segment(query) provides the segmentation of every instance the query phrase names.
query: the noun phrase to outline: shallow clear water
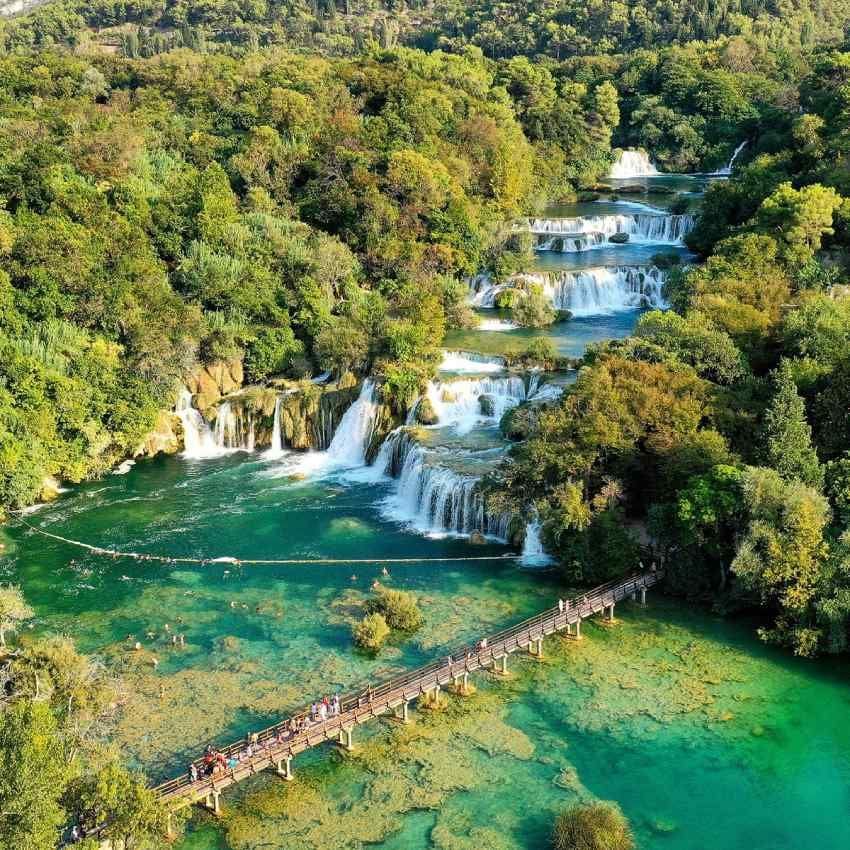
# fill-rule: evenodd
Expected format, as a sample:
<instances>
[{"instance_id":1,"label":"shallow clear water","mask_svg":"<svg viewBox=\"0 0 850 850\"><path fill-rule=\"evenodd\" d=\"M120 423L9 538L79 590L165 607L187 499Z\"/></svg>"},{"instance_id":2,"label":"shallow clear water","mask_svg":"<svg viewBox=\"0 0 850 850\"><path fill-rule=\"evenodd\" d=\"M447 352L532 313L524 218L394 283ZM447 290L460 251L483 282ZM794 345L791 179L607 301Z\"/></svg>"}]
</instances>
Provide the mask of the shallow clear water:
<instances>
[{"instance_id":1,"label":"shallow clear water","mask_svg":"<svg viewBox=\"0 0 850 850\"><path fill-rule=\"evenodd\" d=\"M729 624L651 595L649 608L620 605L617 625L587 624L582 643L549 639L544 663L513 657L508 681L476 676L477 695L451 699L442 713L416 712L416 723L400 729L383 722L357 730L358 747L350 757L325 750L299 756L293 784L262 776L227 796L224 818L215 826L198 817L180 850L375 846L395 850L453 847L540 848L556 810L572 800L597 796L619 801L646 848L798 848L801 833L809 846L839 850L850 843L850 726L844 722L850 703L846 666L797 662L758 644L751 624ZM204 745L253 730L314 697L445 653L451 646L530 614L564 593L555 574L521 571L515 562L391 565L388 578L375 566L188 567L96 559L12 525L3 529L2 577L21 581L38 612L37 630L70 631L84 650L101 653L129 685L129 702L114 736L157 779L178 769ZM301 481L269 477L269 464L241 455L195 464L172 458L137 464L129 473L80 487L28 519L69 537L141 552L248 557L388 557L502 552L503 548L419 537L381 518L377 504L388 485L337 479ZM374 579L418 593L428 624L414 638L392 645L375 660L352 650L349 627ZM164 625L186 634L187 648L173 649ZM125 639L131 634L143 641L143 652L133 652Z\"/></svg>"}]
</instances>

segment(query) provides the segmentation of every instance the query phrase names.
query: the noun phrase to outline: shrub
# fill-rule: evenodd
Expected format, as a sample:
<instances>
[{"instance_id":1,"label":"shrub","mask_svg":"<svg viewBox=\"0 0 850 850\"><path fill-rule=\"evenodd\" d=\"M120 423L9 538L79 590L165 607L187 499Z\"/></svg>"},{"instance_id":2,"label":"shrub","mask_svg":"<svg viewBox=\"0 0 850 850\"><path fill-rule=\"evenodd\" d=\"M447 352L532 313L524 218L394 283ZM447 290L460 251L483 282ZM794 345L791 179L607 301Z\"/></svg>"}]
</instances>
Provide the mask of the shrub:
<instances>
[{"instance_id":1,"label":"shrub","mask_svg":"<svg viewBox=\"0 0 850 850\"><path fill-rule=\"evenodd\" d=\"M261 381L270 375L284 372L288 367L293 357L302 353L303 347L295 337L292 330L289 326L262 328L246 348L245 363L248 379L252 381Z\"/></svg>"},{"instance_id":2,"label":"shrub","mask_svg":"<svg viewBox=\"0 0 850 850\"><path fill-rule=\"evenodd\" d=\"M538 284L532 284L525 295L516 302L513 308L513 318L520 326L535 328L551 325L555 321L556 313L542 287Z\"/></svg>"},{"instance_id":3,"label":"shrub","mask_svg":"<svg viewBox=\"0 0 850 850\"><path fill-rule=\"evenodd\" d=\"M364 649L375 652L379 650L390 634L390 629L384 617L378 613L367 614L353 629L353 636L356 645Z\"/></svg>"},{"instance_id":4,"label":"shrub","mask_svg":"<svg viewBox=\"0 0 850 850\"><path fill-rule=\"evenodd\" d=\"M424 619L413 594L403 591L380 588L377 592L375 598L369 601L366 608L370 613L379 615L391 629L409 632L414 631L423 625Z\"/></svg>"},{"instance_id":5,"label":"shrub","mask_svg":"<svg viewBox=\"0 0 850 850\"><path fill-rule=\"evenodd\" d=\"M618 806L614 803L601 801L589 804L576 804L562 812L556 819L553 832L553 845L556 850L631 850L636 845L628 822Z\"/></svg>"}]
</instances>

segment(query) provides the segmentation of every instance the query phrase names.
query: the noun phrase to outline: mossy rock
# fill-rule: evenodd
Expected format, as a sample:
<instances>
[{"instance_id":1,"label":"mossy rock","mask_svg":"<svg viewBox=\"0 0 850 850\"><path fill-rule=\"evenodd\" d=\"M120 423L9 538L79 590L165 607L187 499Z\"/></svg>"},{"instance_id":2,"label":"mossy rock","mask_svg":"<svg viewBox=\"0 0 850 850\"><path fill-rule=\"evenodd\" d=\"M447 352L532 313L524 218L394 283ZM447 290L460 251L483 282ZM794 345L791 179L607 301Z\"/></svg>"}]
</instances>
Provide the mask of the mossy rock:
<instances>
[{"instance_id":1,"label":"mossy rock","mask_svg":"<svg viewBox=\"0 0 850 850\"><path fill-rule=\"evenodd\" d=\"M643 185L639 184L626 184L618 187L618 192L621 194L626 194L630 195L641 194L647 191Z\"/></svg>"},{"instance_id":2,"label":"mossy rock","mask_svg":"<svg viewBox=\"0 0 850 850\"><path fill-rule=\"evenodd\" d=\"M570 310L556 310L555 318L554 323L562 323L570 321L574 317Z\"/></svg>"},{"instance_id":3,"label":"mossy rock","mask_svg":"<svg viewBox=\"0 0 850 850\"><path fill-rule=\"evenodd\" d=\"M618 232L610 236L608 242L616 244L624 244L629 242L630 237L628 233Z\"/></svg>"},{"instance_id":4,"label":"mossy rock","mask_svg":"<svg viewBox=\"0 0 850 850\"><path fill-rule=\"evenodd\" d=\"M578 193L577 198L578 202L584 203L588 203L597 201L601 198L599 192L584 191Z\"/></svg>"},{"instance_id":5,"label":"mossy rock","mask_svg":"<svg viewBox=\"0 0 850 850\"><path fill-rule=\"evenodd\" d=\"M477 545L482 545L486 544L486 540L483 534L477 531L473 531L469 536L468 540L470 544Z\"/></svg>"},{"instance_id":6,"label":"mossy rock","mask_svg":"<svg viewBox=\"0 0 850 850\"><path fill-rule=\"evenodd\" d=\"M647 194L656 195L671 195L676 194L676 189L670 186L664 185L650 185L645 190Z\"/></svg>"},{"instance_id":7,"label":"mossy rock","mask_svg":"<svg viewBox=\"0 0 850 850\"><path fill-rule=\"evenodd\" d=\"M483 394L479 396L479 408L482 415L485 416L491 417L495 415L495 400L493 396L489 394Z\"/></svg>"},{"instance_id":8,"label":"mossy rock","mask_svg":"<svg viewBox=\"0 0 850 850\"><path fill-rule=\"evenodd\" d=\"M416 408L415 421L419 424L427 426L437 424L439 419L429 398L423 397Z\"/></svg>"}]
</instances>

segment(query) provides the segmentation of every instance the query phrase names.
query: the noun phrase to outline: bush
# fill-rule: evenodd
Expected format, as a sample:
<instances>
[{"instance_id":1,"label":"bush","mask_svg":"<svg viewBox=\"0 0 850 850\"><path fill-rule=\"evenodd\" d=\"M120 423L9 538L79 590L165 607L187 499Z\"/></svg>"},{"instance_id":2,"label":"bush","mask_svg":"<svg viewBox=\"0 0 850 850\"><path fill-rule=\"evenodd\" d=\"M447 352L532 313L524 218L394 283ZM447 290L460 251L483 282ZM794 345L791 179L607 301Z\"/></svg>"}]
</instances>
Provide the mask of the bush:
<instances>
[{"instance_id":1,"label":"bush","mask_svg":"<svg viewBox=\"0 0 850 850\"><path fill-rule=\"evenodd\" d=\"M557 817L553 832L553 845L556 850L632 850L635 844L631 829L626 818L615 803L607 802L596 802L589 804L576 804L565 810Z\"/></svg>"},{"instance_id":2,"label":"bush","mask_svg":"<svg viewBox=\"0 0 850 850\"><path fill-rule=\"evenodd\" d=\"M537 284L532 284L526 294L517 301L513 309L513 318L520 325L524 327L538 328L550 325L555 321L556 313L542 287Z\"/></svg>"},{"instance_id":3,"label":"bush","mask_svg":"<svg viewBox=\"0 0 850 850\"><path fill-rule=\"evenodd\" d=\"M373 613L366 616L353 627L353 635L355 644L361 648L375 652L379 650L390 634L390 629L384 617L378 613Z\"/></svg>"},{"instance_id":4,"label":"bush","mask_svg":"<svg viewBox=\"0 0 850 850\"><path fill-rule=\"evenodd\" d=\"M391 629L409 632L415 631L423 625L424 619L413 594L402 591L380 588L377 592L375 598L367 602L367 609L370 613L379 615Z\"/></svg>"},{"instance_id":5,"label":"bush","mask_svg":"<svg viewBox=\"0 0 850 850\"><path fill-rule=\"evenodd\" d=\"M295 337L292 330L288 325L283 327L263 328L247 346L245 358L245 365L248 379L252 381L260 381L273 374L278 374L285 371L290 364L293 357L302 353L303 349L301 344Z\"/></svg>"},{"instance_id":6,"label":"bush","mask_svg":"<svg viewBox=\"0 0 850 850\"><path fill-rule=\"evenodd\" d=\"M520 290L515 288L510 288L502 290L496 294L494 302L497 309L513 309L519 301L521 294Z\"/></svg>"}]
</instances>

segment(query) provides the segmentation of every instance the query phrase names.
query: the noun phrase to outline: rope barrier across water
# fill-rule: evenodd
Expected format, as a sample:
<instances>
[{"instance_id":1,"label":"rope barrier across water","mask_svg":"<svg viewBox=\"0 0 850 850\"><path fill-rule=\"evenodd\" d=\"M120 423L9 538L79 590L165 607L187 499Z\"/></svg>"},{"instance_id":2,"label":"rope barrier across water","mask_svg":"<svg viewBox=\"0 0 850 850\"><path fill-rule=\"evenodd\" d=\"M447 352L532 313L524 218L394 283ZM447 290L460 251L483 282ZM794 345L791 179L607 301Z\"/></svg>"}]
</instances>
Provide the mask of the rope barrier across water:
<instances>
[{"instance_id":1,"label":"rope barrier across water","mask_svg":"<svg viewBox=\"0 0 850 850\"><path fill-rule=\"evenodd\" d=\"M222 556L211 558L201 558L181 556L170 556L122 551L97 546L52 533L31 524L19 517L20 523L39 535L82 549L98 556L177 564L197 564L202 566L216 564L251 565L372 564L435 563L443 562L498 561L516 559L519 555L508 553L497 555L440 557L354 558L299 558L277 559L239 558L229 556Z\"/></svg>"}]
</instances>

